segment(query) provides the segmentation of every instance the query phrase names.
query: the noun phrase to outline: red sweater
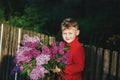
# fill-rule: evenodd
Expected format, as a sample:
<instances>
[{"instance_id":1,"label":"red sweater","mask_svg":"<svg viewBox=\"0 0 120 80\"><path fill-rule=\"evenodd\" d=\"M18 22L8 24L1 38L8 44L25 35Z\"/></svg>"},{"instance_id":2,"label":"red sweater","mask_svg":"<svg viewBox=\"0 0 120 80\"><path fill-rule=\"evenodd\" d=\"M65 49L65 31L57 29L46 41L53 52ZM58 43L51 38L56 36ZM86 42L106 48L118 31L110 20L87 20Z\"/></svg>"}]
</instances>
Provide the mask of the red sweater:
<instances>
[{"instance_id":1,"label":"red sweater","mask_svg":"<svg viewBox=\"0 0 120 80\"><path fill-rule=\"evenodd\" d=\"M67 64L65 70L63 70L65 79L68 80L82 80L82 72L84 68L85 57L84 50L82 46L78 40L78 39L77 37L74 41L68 44L66 44L70 46L70 54L68 59L70 64L68 66ZM60 80L59 78L58 80Z\"/></svg>"}]
</instances>

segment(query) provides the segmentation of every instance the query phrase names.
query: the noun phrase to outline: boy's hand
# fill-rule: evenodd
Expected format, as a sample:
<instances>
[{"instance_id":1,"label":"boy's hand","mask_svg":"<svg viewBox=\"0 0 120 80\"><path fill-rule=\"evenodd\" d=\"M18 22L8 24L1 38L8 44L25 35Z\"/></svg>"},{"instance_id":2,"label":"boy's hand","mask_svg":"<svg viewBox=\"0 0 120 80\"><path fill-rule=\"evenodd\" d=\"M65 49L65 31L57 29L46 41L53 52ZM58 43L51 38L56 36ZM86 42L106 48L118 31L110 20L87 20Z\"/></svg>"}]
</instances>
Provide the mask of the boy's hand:
<instances>
[{"instance_id":1,"label":"boy's hand","mask_svg":"<svg viewBox=\"0 0 120 80\"><path fill-rule=\"evenodd\" d=\"M56 68L54 69L50 69L55 73L57 73L61 71L61 69L56 66Z\"/></svg>"}]
</instances>

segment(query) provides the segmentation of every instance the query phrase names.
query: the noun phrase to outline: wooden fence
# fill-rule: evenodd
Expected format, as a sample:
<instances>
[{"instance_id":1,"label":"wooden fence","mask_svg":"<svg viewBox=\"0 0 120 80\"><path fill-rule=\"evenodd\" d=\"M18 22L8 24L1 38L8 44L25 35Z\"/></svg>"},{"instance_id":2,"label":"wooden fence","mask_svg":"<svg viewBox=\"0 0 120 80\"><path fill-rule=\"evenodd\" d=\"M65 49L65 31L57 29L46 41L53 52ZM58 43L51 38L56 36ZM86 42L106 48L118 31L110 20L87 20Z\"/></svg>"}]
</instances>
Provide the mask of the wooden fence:
<instances>
[{"instance_id":1,"label":"wooden fence","mask_svg":"<svg viewBox=\"0 0 120 80\"><path fill-rule=\"evenodd\" d=\"M115 51L111 51L107 49L100 48L94 47L96 46L82 45L84 46L86 55L85 68L83 75L83 80L120 80L120 56L119 52ZM12 75L10 74L13 67L13 57L17 48L18 46L19 48L19 44L23 37L23 34L30 34L28 35L33 36L35 35L40 37L41 41L46 42L48 43L46 44L50 44L54 42L55 42L55 38L50 36L45 35L38 33L37 33L19 28L12 27L4 24L1 24L0 27L0 80L15 80L15 75Z\"/></svg>"},{"instance_id":2,"label":"wooden fence","mask_svg":"<svg viewBox=\"0 0 120 80\"><path fill-rule=\"evenodd\" d=\"M86 53L86 57L85 68L83 76L84 79L82 80L120 80L120 54L116 51L110 51L109 49L97 48L94 46L84 45L85 51Z\"/></svg>"}]
</instances>

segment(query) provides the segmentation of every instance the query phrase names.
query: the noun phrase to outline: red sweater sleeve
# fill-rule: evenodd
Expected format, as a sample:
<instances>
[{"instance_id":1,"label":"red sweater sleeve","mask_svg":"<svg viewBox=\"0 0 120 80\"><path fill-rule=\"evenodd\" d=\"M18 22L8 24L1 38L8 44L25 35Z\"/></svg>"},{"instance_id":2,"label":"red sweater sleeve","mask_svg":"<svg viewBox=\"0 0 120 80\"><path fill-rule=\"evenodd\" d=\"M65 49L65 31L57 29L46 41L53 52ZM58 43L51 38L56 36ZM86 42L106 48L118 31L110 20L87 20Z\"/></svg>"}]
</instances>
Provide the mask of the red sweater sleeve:
<instances>
[{"instance_id":1,"label":"red sweater sleeve","mask_svg":"<svg viewBox=\"0 0 120 80\"><path fill-rule=\"evenodd\" d=\"M76 46L72 46L70 51L70 55L69 59L70 63L69 65L66 65L66 68L64 72L67 74L71 74L70 75L82 72L84 68L85 56L83 47L80 45L74 45Z\"/></svg>"}]
</instances>

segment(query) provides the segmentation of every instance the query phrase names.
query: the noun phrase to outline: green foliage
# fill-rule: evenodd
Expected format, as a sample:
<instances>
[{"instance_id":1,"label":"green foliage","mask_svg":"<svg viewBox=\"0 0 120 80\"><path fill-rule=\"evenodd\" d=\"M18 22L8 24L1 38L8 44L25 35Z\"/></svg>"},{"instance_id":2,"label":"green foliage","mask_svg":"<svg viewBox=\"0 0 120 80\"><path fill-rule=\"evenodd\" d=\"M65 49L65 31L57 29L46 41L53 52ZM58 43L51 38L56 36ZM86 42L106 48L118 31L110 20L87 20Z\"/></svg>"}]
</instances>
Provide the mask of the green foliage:
<instances>
[{"instance_id":1,"label":"green foliage","mask_svg":"<svg viewBox=\"0 0 120 80\"><path fill-rule=\"evenodd\" d=\"M70 49L70 46L65 46L64 49L66 51Z\"/></svg>"},{"instance_id":2,"label":"green foliage","mask_svg":"<svg viewBox=\"0 0 120 80\"><path fill-rule=\"evenodd\" d=\"M36 63L35 59L32 59L29 63L21 62L20 63L22 66L23 64L24 70L19 74L24 75L30 76L29 75L30 73L33 69L36 64L34 63Z\"/></svg>"},{"instance_id":3,"label":"green foliage","mask_svg":"<svg viewBox=\"0 0 120 80\"><path fill-rule=\"evenodd\" d=\"M22 27L24 29L31 30L37 32L44 31L42 29L45 24L47 20L47 18L46 17L42 17L44 13L41 14L40 15L36 9L29 7L25 9L25 14L22 16L21 17L17 16L11 16L9 22L10 25L18 27Z\"/></svg>"},{"instance_id":4,"label":"green foliage","mask_svg":"<svg viewBox=\"0 0 120 80\"><path fill-rule=\"evenodd\" d=\"M59 62L58 65L58 67L64 69L65 67L64 63L63 62Z\"/></svg>"},{"instance_id":5,"label":"green foliage","mask_svg":"<svg viewBox=\"0 0 120 80\"><path fill-rule=\"evenodd\" d=\"M55 59L51 59L48 63L49 64L44 64L43 67L44 67L48 70L53 69L55 69L56 65L56 63Z\"/></svg>"},{"instance_id":6,"label":"green foliage","mask_svg":"<svg viewBox=\"0 0 120 80\"><path fill-rule=\"evenodd\" d=\"M60 54L56 54L55 56L56 58L60 58L62 56Z\"/></svg>"},{"instance_id":7,"label":"green foliage","mask_svg":"<svg viewBox=\"0 0 120 80\"><path fill-rule=\"evenodd\" d=\"M5 21L4 16L4 12L1 8L0 11L0 23L4 23Z\"/></svg>"}]
</instances>

